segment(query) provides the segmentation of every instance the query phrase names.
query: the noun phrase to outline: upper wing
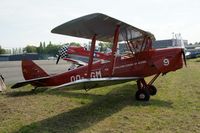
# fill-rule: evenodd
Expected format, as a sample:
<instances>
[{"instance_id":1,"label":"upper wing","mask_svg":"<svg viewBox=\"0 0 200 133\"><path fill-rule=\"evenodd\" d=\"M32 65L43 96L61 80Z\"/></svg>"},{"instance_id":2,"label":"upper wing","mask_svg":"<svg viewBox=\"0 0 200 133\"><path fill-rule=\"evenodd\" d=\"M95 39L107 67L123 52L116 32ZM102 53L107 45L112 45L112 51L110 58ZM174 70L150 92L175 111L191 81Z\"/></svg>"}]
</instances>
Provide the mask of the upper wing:
<instances>
[{"instance_id":1,"label":"upper wing","mask_svg":"<svg viewBox=\"0 0 200 133\"><path fill-rule=\"evenodd\" d=\"M119 37L118 41L132 40L145 37L146 36L148 36L154 39L154 35L150 33L135 27L116 19L100 13L96 13L88 15L69 21L53 29L51 32L54 33L65 35L90 39L92 38L95 33L97 35L96 39L100 41L111 42L113 41L114 35L115 34L113 34L115 30L117 25L120 25L120 30Z\"/></svg>"}]
</instances>

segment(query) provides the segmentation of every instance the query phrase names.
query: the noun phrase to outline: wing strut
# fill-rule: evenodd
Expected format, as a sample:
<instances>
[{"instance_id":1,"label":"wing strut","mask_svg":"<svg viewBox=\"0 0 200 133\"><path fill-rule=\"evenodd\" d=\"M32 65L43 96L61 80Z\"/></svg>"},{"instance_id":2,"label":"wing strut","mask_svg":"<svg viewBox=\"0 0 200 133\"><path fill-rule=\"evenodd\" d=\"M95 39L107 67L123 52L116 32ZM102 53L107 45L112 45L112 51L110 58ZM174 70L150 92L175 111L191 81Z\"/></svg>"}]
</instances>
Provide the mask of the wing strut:
<instances>
[{"instance_id":1,"label":"wing strut","mask_svg":"<svg viewBox=\"0 0 200 133\"><path fill-rule=\"evenodd\" d=\"M113 70L114 67L116 54L118 41L120 26L121 25L117 25L115 30L113 44L111 58L111 66L109 70L109 76L111 77L113 75L114 69Z\"/></svg>"},{"instance_id":2,"label":"wing strut","mask_svg":"<svg viewBox=\"0 0 200 133\"><path fill-rule=\"evenodd\" d=\"M87 74L87 78L90 78L92 66L94 55L95 46L96 40L96 36L98 35L94 34L94 37L93 35L91 46L89 59L88 66Z\"/></svg>"}]
</instances>

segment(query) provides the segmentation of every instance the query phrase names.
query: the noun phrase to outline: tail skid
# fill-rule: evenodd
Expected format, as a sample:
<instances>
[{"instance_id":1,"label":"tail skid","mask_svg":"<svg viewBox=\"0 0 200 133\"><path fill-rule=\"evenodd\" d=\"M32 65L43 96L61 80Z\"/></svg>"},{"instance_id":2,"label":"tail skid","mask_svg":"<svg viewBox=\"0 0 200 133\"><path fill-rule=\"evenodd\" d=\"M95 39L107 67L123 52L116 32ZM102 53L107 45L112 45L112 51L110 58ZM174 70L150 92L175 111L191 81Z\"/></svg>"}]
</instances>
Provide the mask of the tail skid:
<instances>
[{"instance_id":1,"label":"tail skid","mask_svg":"<svg viewBox=\"0 0 200 133\"><path fill-rule=\"evenodd\" d=\"M22 69L23 75L25 80L35 79L36 78L45 77L49 76L46 72L31 60L22 60Z\"/></svg>"}]
</instances>

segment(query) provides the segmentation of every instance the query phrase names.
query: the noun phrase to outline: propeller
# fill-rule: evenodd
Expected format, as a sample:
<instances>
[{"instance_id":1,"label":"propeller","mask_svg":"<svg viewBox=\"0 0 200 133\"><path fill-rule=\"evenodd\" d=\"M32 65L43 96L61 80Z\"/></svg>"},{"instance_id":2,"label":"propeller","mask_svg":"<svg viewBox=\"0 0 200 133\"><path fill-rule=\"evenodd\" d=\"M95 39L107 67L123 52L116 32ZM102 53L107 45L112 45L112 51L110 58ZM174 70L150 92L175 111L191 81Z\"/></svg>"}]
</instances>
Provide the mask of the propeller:
<instances>
[{"instance_id":1,"label":"propeller","mask_svg":"<svg viewBox=\"0 0 200 133\"><path fill-rule=\"evenodd\" d=\"M187 67L186 58L184 49L182 49L183 60L186 67Z\"/></svg>"}]
</instances>

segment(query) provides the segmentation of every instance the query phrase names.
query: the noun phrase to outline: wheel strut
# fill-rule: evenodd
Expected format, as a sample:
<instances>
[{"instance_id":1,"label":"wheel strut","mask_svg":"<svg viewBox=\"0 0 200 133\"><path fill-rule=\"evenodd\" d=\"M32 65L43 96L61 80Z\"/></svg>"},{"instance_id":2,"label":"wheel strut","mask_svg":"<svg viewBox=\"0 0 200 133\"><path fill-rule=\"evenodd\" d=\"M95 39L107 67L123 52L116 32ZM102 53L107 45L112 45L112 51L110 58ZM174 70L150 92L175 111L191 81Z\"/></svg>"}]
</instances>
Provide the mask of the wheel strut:
<instances>
[{"instance_id":1,"label":"wheel strut","mask_svg":"<svg viewBox=\"0 0 200 133\"><path fill-rule=\"evenodd\" d=\"M147 84L145 80L143 79L145 78L137 80L138 91L137 91L135 95L136 99L136 100L143 101L149 101L150 97L150 95L154 95L158 92L157 91L156 87L152 85L156 79L157 79L160 74L161 73L159 73L155 75L151 81Z\"/></svg>"},{"instance_id":2,"label":"wheel strut","mask_svg":"<svg viewBox=\"0 0 200 133\"><path fill-rule=\"evenodd\" d=\"M148 83L148 85L152 85L156 79L157 79L160 74L159 72L158 74L156 74L152 80Z\"/></svg>"},{"instance_id":3,"label":"wheel strut","mask_svg":"<svg viewBox=\"0 0 200 133\"><path fill-rule=\"evenodd\" d=\"M149 91L146 83L144 79L141 79L137 80L137 83L138 89L135 95L136 100L141 101L149 101L150 97Z\"/></svg>"}]
</instances>

